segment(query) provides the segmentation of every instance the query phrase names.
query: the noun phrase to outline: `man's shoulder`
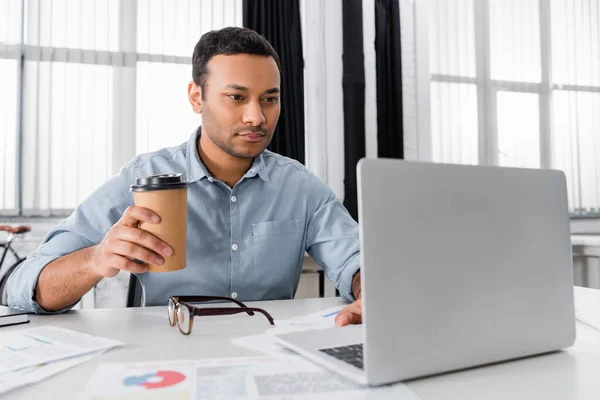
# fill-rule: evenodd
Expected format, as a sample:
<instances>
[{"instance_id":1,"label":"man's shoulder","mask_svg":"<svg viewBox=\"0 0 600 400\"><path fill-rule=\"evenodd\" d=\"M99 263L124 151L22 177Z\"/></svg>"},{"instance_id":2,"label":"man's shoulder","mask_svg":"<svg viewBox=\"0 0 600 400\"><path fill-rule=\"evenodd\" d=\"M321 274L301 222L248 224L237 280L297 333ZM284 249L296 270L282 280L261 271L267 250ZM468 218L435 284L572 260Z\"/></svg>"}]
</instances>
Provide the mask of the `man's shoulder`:
<instances>
[{"instance_id":1,"label":"man's shoulder","mask_svg":"<svg viewBox=\"0 0 600 400\"><path fill-rule=\"evenodd\" d=\"M185 169L185 163L188 143L186 142L176 146L163 148L152 152L144 153L138 155L123 167L124 170L137 171L142 171L147 170L152 171L157 168L168 167L180 169Z\"/></svg>"},{"instance_id":2,"label":"man's shoulder","mask_svg":"<svg viewBox=\"0 0 600 400\"><path fill-rule=\"evenodd\" d=\"M312 196L316 195L318 197L323 196L329 198L333 193L330 188L300 162L291 158L266 150L263 154L263 159L270 176L271 181L283 185L287 188L293 187L295 185L305 193Z\"/></svg>"},{"instance_id":3,"label":"man's shoulder","mask_svg":"<svg viewBox=\"0 0 600 400\"><path fill-rule=\"evenodd\" d=\"M301 174L301 175L311 173L305 166L296 160L271 151L266 149L263 153L263 157L266 167L270 172L277 169L282 167L289 170L289 172Z\"/></svg>"}]
</instances>

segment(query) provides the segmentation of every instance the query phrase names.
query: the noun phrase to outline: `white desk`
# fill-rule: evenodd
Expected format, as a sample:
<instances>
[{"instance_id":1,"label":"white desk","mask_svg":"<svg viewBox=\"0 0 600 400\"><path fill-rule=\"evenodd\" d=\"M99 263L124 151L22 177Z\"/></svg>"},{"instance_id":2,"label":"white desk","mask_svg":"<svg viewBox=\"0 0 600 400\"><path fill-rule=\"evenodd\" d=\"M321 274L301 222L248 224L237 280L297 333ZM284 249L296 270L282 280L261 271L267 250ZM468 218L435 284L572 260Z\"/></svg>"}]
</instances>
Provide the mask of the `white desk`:
<instances>
[{"instance_id":1,"label":"white desk","mask_svg":"<svg viewBox=\"0 0 600 400\"><path fill-rule=\"evenodd\" d=\"M257 355L253 351L233 345L230 338L260 333L271 327L265 319L258 315L252 317L241 315L218 317L196 317L193 335L183 337L175 327L168 326L166 307L148 307L150 308L82 310L58 316L32 316L29 326L52 325L116 339L127 343L126 347L114 349L102 356L32 386L11 392L6 397L10 399L44 399L49 398L72 399L86 383L99 363L114 362L212 358ZM409 387L424 400L433 399L589 399L597 400L600 396L600 332L588 326L578 323L577 330L578 337L574 346L566 351L408 382ZM249 303L262 307L271 313L275 319L285 319L310 313L343 303L339 298L316 299ZM585 302L595 301L600 305L600 292L576 287L577 295L585 292ZM23 329L23 325L1 329Z\"/></svg>"}]
</instances>

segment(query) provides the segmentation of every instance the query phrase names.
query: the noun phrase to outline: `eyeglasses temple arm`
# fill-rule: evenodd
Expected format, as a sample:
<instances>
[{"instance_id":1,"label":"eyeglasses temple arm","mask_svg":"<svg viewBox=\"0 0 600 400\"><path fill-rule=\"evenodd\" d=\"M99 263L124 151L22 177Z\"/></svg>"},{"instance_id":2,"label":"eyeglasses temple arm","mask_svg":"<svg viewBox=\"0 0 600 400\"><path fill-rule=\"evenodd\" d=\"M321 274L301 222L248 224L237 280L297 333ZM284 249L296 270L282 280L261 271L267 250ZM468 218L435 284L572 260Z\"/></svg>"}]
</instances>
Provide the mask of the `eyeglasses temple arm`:
<instances>
[{"instance_id":1,"label":"eyeglasses temple arm","mask_svg":"<svg viewBox=\"0 0 600 400\"><path fill-rule=\"evenodd\" d=\"M252 311L258 312L264 315L269 321L271 325L274 325L274 321L270 314L263 310L259 308L250 308L245 309L241 308L194 308L194 315L201 316L231 315L243 312Z\"/></svg>"}]
</instances>

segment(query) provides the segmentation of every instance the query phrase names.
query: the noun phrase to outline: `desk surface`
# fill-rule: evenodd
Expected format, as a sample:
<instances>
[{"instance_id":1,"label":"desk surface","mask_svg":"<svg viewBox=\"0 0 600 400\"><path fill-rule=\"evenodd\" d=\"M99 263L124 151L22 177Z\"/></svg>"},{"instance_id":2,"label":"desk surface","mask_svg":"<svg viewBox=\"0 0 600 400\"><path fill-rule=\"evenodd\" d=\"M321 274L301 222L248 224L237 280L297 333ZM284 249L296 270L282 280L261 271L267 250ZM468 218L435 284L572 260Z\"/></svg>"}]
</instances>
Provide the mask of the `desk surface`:
<instances>
[{"instance_id":1,"label":"desk surface","mask_svg":"<svg viewBox=\"0 0 600 400\"><path fill-rule=\"evenodd\" d=\"M181 335L176 328L168 325L166 307L81 310L57 316L32 316L28 327L52 325L119 340L126 343L125 347L114 349L101 356L34 385L11 392L5 396L11 399L75 398L100 363L115 362L215 358L222 357L251 356L260 354L230 343L232 338L261 333L270 327L266 319L239 315L197 318L194 325L194 333L189 336ZM565 351L407 382L408 386L424 400L431 399L592 399L597 400L600 395L600 332L586 325L578 323L576 344ZM343 303L339 298L315 299L250 303L264 308L272 314L275 319L284 319L307 314ZM576 288L576 300L600 303L600 290ZM3 328L3 332L10 329L23 329L23 325Z\"/></svg>"}]
</instances>

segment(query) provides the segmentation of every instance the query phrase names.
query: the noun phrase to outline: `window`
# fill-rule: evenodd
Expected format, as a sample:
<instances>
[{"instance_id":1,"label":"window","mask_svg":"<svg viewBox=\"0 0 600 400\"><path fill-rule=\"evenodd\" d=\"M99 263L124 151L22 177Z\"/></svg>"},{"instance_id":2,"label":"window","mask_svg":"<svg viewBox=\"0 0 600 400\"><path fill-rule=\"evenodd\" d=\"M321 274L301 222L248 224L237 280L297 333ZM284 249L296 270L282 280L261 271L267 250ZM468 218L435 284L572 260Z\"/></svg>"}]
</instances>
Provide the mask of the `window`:
<instances>
[{"instance_id":1,"label":"window","mask_svg":"<svg viewBox=\"0 0 600 400\"><path fill-rule=\"evenodd\" d=\"M242 7L241 0L197 0L180 2L147 0L138 0L137 19L137 44L138 60L136 64L137 75L136 112L136 152L141 153L179 144L187 140L200 123L200 116L192 112L187 97L187 84L192 80L191 57L193 49L201 35L211 30L229 26L242 26Z\"/></svg>"},{"instance_id":2,"label":"window","mask_svg":"<svg viewBox=\"0 0 600 400\"><path fill-rule=\"evenodd\" d=\"M0 215L66 215L136 154L179 144L187 140L199 123L200 117L193 113L187 99L187 84L191 79L191 57L194 46L202 34L213 29L242 25L242 0L80 0L73 2L66 0L3 0L0 6Z\"/></svg>"},{"instance_id":3,"label":"window","mask_svg":"<svg viewBox=\"0 0 600 400\"><path fill-rule=\"evenodd\" d=\"M0 3L0 143L0 210L10 214L17 214L17 195L14 183L17 179L18 167L16 155L18 151L18 123L19 73L18 62L19 54L21 10L20 0L7 0Z\"/></svg>"},{"instance_id":4,"label":"window","mask_svg":"<svg viewBox=\"0 0 600 400\"><path fill-rule=\"evenodd\" d=\"M567 177L570 209L577 214L600 214L600 0L432 0L429 16L429 59L431 78L431 111L432 157L434 161L471 164L476 163L532 168L555 168L563 170Z\"/></svg>"}]
</instances>

